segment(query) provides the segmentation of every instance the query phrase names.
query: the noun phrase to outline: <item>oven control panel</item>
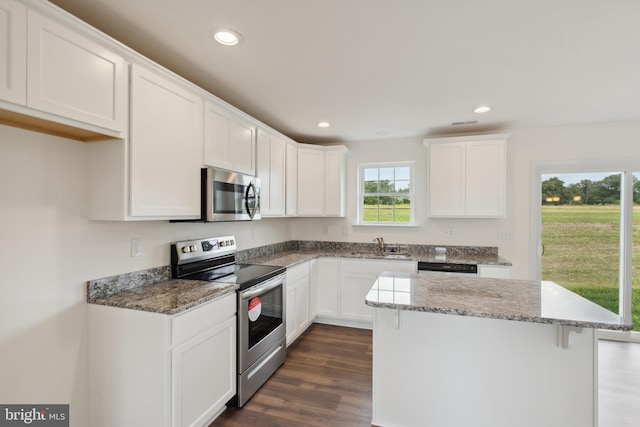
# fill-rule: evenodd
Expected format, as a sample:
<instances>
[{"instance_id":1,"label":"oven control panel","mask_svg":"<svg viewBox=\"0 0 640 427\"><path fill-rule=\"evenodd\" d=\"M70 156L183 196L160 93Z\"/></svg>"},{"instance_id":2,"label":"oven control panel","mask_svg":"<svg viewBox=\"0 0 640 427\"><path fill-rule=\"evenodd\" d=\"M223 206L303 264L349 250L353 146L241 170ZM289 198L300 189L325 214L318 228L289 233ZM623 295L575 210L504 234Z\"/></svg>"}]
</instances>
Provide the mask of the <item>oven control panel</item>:
<instances>
[{"instance_id":1,"label":"oven control panel","mask_svg":"<svg viewBox=\"0 0 640 427\"><path fill-rule=\"evenodd\" d=\"M179 262L193 260L210 258L233 253L237 250L236 242L234 236L222 236L224 237L208 238L176 242L172 244L172 257L175 256Z\"/></svg>"}]
</instances>

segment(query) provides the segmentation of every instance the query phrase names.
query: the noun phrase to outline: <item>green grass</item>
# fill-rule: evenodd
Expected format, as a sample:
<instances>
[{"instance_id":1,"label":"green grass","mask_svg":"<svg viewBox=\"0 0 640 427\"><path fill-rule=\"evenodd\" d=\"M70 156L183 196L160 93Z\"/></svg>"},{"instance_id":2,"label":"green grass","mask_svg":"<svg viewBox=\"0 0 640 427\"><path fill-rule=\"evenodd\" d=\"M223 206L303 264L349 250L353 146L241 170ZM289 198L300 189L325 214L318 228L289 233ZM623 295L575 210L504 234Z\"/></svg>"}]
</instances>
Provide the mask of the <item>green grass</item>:
<instances>
[{"instance_id":1,"label":"green grass","mask_svg":"<svg viewBox=\"0 0 640 427\"><path fill-rule=\"evenodd\" d=\"M542 260L542 279L555 282L614 312L618 313L618 289L620 214L620 206L542 206L542 238L545 250ZM635 330L640 330L640 207L634 209L633 244L633 261L632 284L633 288L632 311Z\"/></svg>"},{"instance_id":2,"label":"green grass","mask_svg":"<svg viewBox=\"0 0 640 427\"><path fill-rule=\"evenodd\" d=\"M395 212L394 210L394 206L390 205L371 205L364 205L363 218L365 222L389 222L410 223L410 204L399 204L395 206Z\"/></svg>"}]
</instances>

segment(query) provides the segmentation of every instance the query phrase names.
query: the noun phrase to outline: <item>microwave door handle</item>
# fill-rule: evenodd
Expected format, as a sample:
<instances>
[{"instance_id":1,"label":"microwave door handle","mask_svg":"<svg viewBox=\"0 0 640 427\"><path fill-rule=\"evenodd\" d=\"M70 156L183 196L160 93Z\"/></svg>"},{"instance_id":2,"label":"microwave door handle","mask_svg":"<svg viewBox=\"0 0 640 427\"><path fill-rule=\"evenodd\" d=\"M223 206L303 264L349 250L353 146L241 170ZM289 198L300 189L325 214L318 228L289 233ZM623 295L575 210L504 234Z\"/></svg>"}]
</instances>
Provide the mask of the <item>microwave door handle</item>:
<instances>
[{"instance_id":1,"label":"microwave door handle","mask_svg":"<svg viewBox=\"0 0 640 427\"><path fill-rule=\"evenodd\" d=\"M284 283L284 275L280 275L263 283L264 284L249 289L245 291L240 293L241 299L245 300L262 294Z\"/></svg>"},{"instance_id":2,"label":"microwave door handle","mask_svg":"<svg viewBox=\"0 0 640 427\"><path fill-rule=\"evenodd\" d=\"M254 202L253 210L250 209L249 201L249 197L251 190L253 193L255 198L257 197L257 193L256 188L253 182L251 182L247 187L245 197L245 207L250 219L253 219L255 215L257 208L257 199L255 203Z\"/></svg>"}]
</instances>

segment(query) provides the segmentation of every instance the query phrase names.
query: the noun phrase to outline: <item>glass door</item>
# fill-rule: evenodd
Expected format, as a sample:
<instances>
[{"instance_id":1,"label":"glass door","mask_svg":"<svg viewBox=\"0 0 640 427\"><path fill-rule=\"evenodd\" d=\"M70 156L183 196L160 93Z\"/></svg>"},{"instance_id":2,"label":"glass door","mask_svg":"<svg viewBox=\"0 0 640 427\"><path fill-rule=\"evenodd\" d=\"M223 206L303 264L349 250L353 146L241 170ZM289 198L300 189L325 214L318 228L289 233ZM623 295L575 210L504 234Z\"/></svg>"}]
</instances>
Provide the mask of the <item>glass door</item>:
<instances>
[{"instance_id":1,"label":"glass door","mask_svg":"<svg viewBox=\"0 0 640 427\"><path fill-rule=\"evenodd\" d=\"M640 207L635 205L640 202L640 174L630 170L592 171L585 169L567 172L554 166L550 171L540 167L538 174L540 189L540 243L538 249L538 258L542 280L552 281L632 321L636 331L640 331ZM640 334L636 332L627 336L634 340L640 339Z\"/></svg>"}]
</instances>

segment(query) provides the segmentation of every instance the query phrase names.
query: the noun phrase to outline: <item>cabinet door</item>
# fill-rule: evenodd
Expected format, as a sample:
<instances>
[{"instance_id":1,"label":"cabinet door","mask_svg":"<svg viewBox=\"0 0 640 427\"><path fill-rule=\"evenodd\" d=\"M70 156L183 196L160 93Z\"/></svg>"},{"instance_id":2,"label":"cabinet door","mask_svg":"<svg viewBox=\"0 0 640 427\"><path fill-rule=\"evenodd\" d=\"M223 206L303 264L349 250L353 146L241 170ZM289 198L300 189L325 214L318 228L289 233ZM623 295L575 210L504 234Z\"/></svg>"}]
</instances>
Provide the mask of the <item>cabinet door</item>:
<instances>
[{"instance_id":1,"label":"cabinet door","mask_svg":"<svg viewBox=\"0 0 640 427\"><path fill-rule=\"evenodd\" d=\"M286 215L291 216L297 215L297 199L298 177L298 150L296 142L288 142L286 149L286 165L285 169L286 173L286 196L285 209Z\"/></svg>"},{"instance_id":2,"label":"cabinet door","mask_svg":"<svg viewBox=\"0 0 640 427\"><path fill-rule=\"evenodd\" d=\"M282 140L259 129L257 141L257 175L260 179L261 183L261 214L264 216L284 216L285 212L285 173L286 151L286 143Z\"/></svg>"},{"instance_id":3,"label":"cabinet door","mask_svg":"<svg viewBox=\"0 0 640 427\"><path fill-rule=\"evenodd\" d=\"M338 259L322 258L317 260L316 268L311 277L311 281L315 281L314 285L318 291L318 316L331 317L338 317Z\"/></svg>"},{"instance_id":4,"label":"cabinet door","mask_svg":"<svg viewBox=\"0 0 640 427\"><path fill-rule=\"evenodd\" d=\"M318 281L314 280L314 276L317 276L318 260L312 260L309 265L310 267L309 294L309 323L312 323L318 314L318 300L319 296L318 291Z\"/></svg>"},{"instance_id":5,"label":"cabinet door","mask_svg":"<svg viewBox=\"0 0 640 427\"><path fill-rule=\"evenodd\" d=\"M345 176L346 172L345 155L341 147L337 148L327 147L325 154L325 214L328 216L345 217Z\"/></svg>"},{"instance_id":6,"label":"cabinet door","mask_svg":"<svg viewBox=\"0 0 640 427\"><path fill-rule=\"evenodd\" d=\"M505 212L505 148L504 140L469 141L466 145L466 216L479 217L503 217Z\"/></svg>"},{"instance_id":7,"label":"cabinet door","mask_svg":"<svg viewBox=\"0 0 640 427\"><path fill-rule=\"evenodd\" d=\"M464 216L465 212L465 142L460 143L430 144L429 149L428 189L429 216Z\"/></svg>"},{"instance_id":8,"label":"cabinet door","mask_svg":"<svg viewBox=\"0 0 640 427\"><path fill-rule=\"evenodd\" d=\"M226 403L236 392L236 318L233 316L219 325L174 348L172 352L172 368L174 404L173 411L173 426L179 427L184 426L205 425L219 412L223 409Z\"/></svg>"},{"instance_id":9,"label":"cabinet door","mask_svg":"<svg viewBox=\"0 0 640 427\"><path fill-rule=\"evenodd\" d=\"M132 72L131 131L131 172L130 176L131 196L130 210L132 216L143 216L173 219L200 218L200 169L202 162L202 102L199 97L177 82L156 73L134 65Z\"/></svg>"},{"instance_id":10,"label":"cabinet door","mask_svg":"<svg viewBox=\"0 0 640 427\"><path fill-rule=\"evenodd\" d=\"M256 130L254 124L230 109L222 105L207 101L205 107L204 146L204 163L209 166L251 175L256 175L255 153L256 143Z\"/></svg>"},{"instance_id":11,"label":"cabinet door","mask_svg":"<svg viewBox=\"0 0 640 427\"><path fill-rule=\"evenodd\" d=\"M285 313L286 344L288 346L293 342L295 338L297 333L296 312L296 297L297 291L295 287L295 283L287 281L286 290Z\"/></svg>"},{"instance_id":12,"label":"cabinet door","mask_svg":"<svg viewBox=\"0 0 640 427\"><path fill-rule=\"evenodd\" d=\"M4 64L0 69L0 99L22 105L26 104L26 42L27 14L25 6L12 0L0 0L0 63Z\"/></svg>"},{"instance_id":13,"label":"cabinet door","mask_svg":"<svg viewBox=\"0 0 640 427\"><path fill-rule=\"evenodd\" d=\"M28 11L28 39L27 103L29 107L111 130L126 132L127 71L124 59L113 52L69 29L32 11Z\"/></svg>"},{"instance_id":14,"label":"cabinet door","mask_svg":"<svg viewBox=\"0 0 640 427\"><path fill-rule=\"evenodd\" d=\"M365 302L365 298L374 283L382 271L405 272L412 273L416 271L417 263L408 261L368 260L340 260L340 281L339 290L340 312L340 318L351 320L369 322L373 322L373 310Z\"/></svg>"},{"instance_id":15,"label":"cabinet door","mask_svg":"<svg viewBox=\"0 0 640 427\"><path fill-rule=\"evenodd\" d=\"M324 151L321 149L306 148L298 147L298 216L324 216L325 173L324 162Z\"/></svg>"}]
</instances>

